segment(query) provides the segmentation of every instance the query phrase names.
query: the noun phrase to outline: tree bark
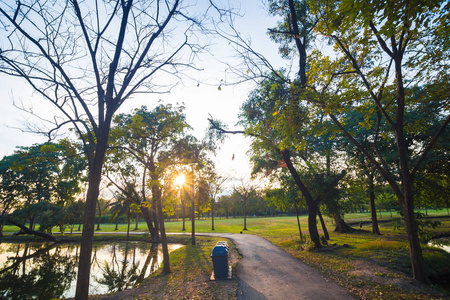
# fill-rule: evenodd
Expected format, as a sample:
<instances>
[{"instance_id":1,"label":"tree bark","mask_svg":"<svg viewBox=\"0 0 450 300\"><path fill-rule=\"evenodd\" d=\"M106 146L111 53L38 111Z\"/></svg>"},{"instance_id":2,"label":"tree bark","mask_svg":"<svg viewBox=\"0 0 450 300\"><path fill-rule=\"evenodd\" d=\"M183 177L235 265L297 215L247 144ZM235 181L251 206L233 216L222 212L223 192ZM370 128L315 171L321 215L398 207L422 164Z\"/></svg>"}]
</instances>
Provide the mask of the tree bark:
<instances>
[{"instance_id":1,"label":"tree bark","mask_svg":"<svg viewBox=\"0 0 450 300\"><path fill-rule=\"evenodd\" d=\"M127 239L129 238L130 226L130 207L128 207L127 216Z\"/></svg>"},{"instance_id":2,"label":"tree bark","mask_svg":"<svg viewBox=\"0 0 450 300\"><path fill-rule=\"evenodd\" d=\"M97 199L98 215L98 219L97 226L96 230L98 231L100 230L101 216L101 212L102 214L100 204Z\"/></svg>"},{"instance_id":3,"label":"tree bark","mask_svg":"<svg viewBox=\"0 0 450 300\"><path fill-rule=\"evenodd\" d=\"M369 196L370 206L372 225L372 233L378 235L380 235L379 227L378 225L376 209L375 204L374 182L374 177L372 172L369 175Z\"/></svg>"},{"instance_id":4,"label":"tree bark","mask_svg":"<svg viewBox=\"0 0 450 300\"><path fill-rule=\"evenodd\" d=\"M191 235L192 241L192 245L194 245L196 244L195 235L195 210L194 191L194 173L193 168L192 166L191 187L191 225L192 237Z\"/></svg>"},{"instance_id":5,"label":"tree bark","mask_svg":"<svg viewBox=\"0 0 450 300\"><path fill-rule=\"evenodd\" d=\"M411 260L414 278L420 282L425 283L429 283L426 270L421 246L420 241L418 234L418 230L414 212L414 200L412 192L413 189L411 181L411 184L406 185L406 189L405 198L402 204L403 211L405 224L407 233L410 252L410 258Z\"/></svg>"},{"instance_id":6,"label":"tree bark","mask_svg":"<svg viewBox=\"0 0 450 300\"><path fill-rule=\"evenodd\" d=\"M301 223L300 225L299 214L297 205L294 201L294 204L296 215L298 227L299 231L300 241L304 240L302 238Z\"/></svg>"},{"instance_id":7,"label":"tree bark","mask_svg":"<svg viewBox=\"0 0 450 300\"><path fill-rule=\"evenodd\" d=\"M182 231L183 231L187 230L185 228L185 204L183 200L182 203Z\"/></svg>"},{"instance_id":8,"label":"tree bark","mask_svg":"<svg viewBox=\"0 0 450 300\"><path fill-rule=\"evenodd\" d=\"M214 209L214 199L212 199L211 202L211 209L212 225L212 231L214 231L215 230L214 225L214 212L215 214Z\"/></svg>"},{"instance_id":9,"label":"tree bark","mask_svg":"<svg viewBox=\"0 0 450 300\"><path fill-rule=\"evenodd\" d=\"M334 232L347 233L355 232L354 231L354 229L346 223L339 213L332 213L332 216L335 223L335 227Z\"/></svg>"},{"instance_id":10,"label":"tree bark","mask_svg":"<svg viewBox=\"0 0 450 300\"><path fill-rule=\"evenodd\" d=\"M160 230L159 225L157 213L157 204L154 198L152 200L152 205L151 210L153 218L154 221L155 219L154 225L156 232L156 240L159 240L159 234Z\"/></svg>"},{"instance_id":11,"label":"tree bark","mask_svg":"<svg viewBox=\"0 0 450 300\"><path fill-rule=\"evenodd\" d=\"M147 207L141 205L140 208L141 211L150 233L152 242L158 242L158 237L157 230L153 225L153 223L150 211L149 210Z\"/></svg>"},{"instance_id":12,"label":"tree bark","mask_svg":"<svg viewBox=\"0 0 450 300\"><path fill-rule=\"evenodd\" d=\"M245 196L243 197L244 207L244 212L243 210L244 216L244 229L242 229L246 231L248 230L246 224L246 211L247 197Z\"/></svg>"},{"instance_id":13,"label":"tree bark","mask_svg":"<svg viewBox=\"0 0 450 300\"><path fill-rule=\"evenodd\" d=\"M139 228L138 229L139 225L139 215L137 212L135 215L135 226L134 230L138 230Z\"/></svg>"},{"instance_id":14,"label":"tree bark","mask_svg":"<svg viewBox=\"0 0 450 300\"><path fill-rule=\"evenodd\" d=\"M118 229L119 217L119 213L116 218L115 227L115 231L119 230Z\"/></svg>"},{"instance_id":15,"label":"tree bark","mask_svg":"<svg viewBox=\"0 0 450 300\"><path fill-rule=\"evenodd\" d=\"M314 244L314 247L318 249L321 248L320 237L317 228L316 215L317 217L318 206L309 191L303 183L300 178L290 159L290 155L289 150L286 149L281 152L283 159L287 166L289 171L293 177L294 181L302 193L306 200L307 205L309 214L308 217L308 226L311 240Z\"/></svg>"},{"instance_id":16,"label":"tree bark","mask_svg":"<svg viewBox=\"0 0 450 300\"><path fill-rule=\"evenodd\" d=\"M88 188L84 212L84 216L82 236L78 268L77 281L75 297L76 300L88 300L91 259L95 223L96 206L98 201L99 191L102 175L102 171L107 144L108 135L111 123L112 114L106 116L101 128L98 133L97 142L95 149L95 154L91 152Z\"/></svg>"},{"instance_id":17,"label":"tree bark","mask_svg":"<svg viewBox=\"0 0 450 300\"><path fill-rule=\"evenodd\" d=\"M161 235L161 239L163 251L163 270L162 272L166 274L170 273L170 264L168 246L166 234L165 229L164 218L162 209L161 198L161 192L158 186L153 190L156 191L156 195L157 199L156 198L159 226L159 227Z\"/></svg>"},{"instance_id":18,"label":"tree bark","mask_svg":"<svg viewBox=\"0 0 450 300\"><path fill-rule=\"evenodd\" d=\"M325 223L321 213L320 210L320 208L318 208L317 213L318 216L323 230L324 234L326 240L329 240L329 234Z\"/></svg>"},{"instance_id":19,"label":"tree bark","mask_svg":"<svg viewBox=\"0 0 450 300\"><path fill-rule=\"evenodd\" d=\"M90 173L89 184L85 206L83 226L78 267L77 282L75 298L77 300L88 300L91 259L94 231L95 224L96 204L98 197L101 178L101 172L103 160L96 159L95 169Z\"/></svg>"},{"instance_id":20,"label":"tree bark","mask_svg":"<svg viewBox=\"0 0 450 300\"><path fill-rule=\"evenodd\" d=\"M320 237L318 232L316 219L318 210L318 207L315 202L312 202L308 207L308 226L311 240L314 244L314 247L318 249L322 247L321 243L320 242Z\"/></svg>"}]
</instances>

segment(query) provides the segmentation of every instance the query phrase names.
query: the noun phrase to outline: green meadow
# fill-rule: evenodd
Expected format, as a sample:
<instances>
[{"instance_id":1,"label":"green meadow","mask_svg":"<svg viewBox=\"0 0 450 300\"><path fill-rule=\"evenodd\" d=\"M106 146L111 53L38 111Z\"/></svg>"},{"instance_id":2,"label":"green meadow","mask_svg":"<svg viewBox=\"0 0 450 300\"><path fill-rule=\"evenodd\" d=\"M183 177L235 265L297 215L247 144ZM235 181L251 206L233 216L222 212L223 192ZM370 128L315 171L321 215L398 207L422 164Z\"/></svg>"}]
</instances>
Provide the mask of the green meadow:
<instances>
[{"instance_id":1,"label":"green meadow","mask_svg":"<svg viewBox=\"0 0 450 300\"><path fill-rule=\"evenodd\" d=\"M214 223L215 230L211 231L211 219L194 220L196 233L202 232L255 234L264 237L299 259L319 270L326 276L331 278L362 299L443 299L450 298L448 289L450 274L450 254L440 249L423 244L423 252L432 285L422 285L410 279L412 275L407 241L404 231L394 229L390 211L378 215L381 235L372 235L371 230L370 213L357 213L345 215L345 219L356 231L348 234L334 233L331 219L325 218L330 238L321 250L311 250L307 228L307 216L300 216L303 238L300 240L296 216L247 218L247 231L243 231L243 218L215 218ZM212 270L208 255L217 238L198 237L198 246L189 246L190 238L169 235L170 241L185 243L187 248L171 253L173 272L169 275L156 274L152 277L154 281L165 281L172 289L172 296L180 295L183 284L188 284L191 278L205 276ZM430 230L430 236L450 236L450 217L446 210L427 210L427 218L441 222L441 226ZM115 224L100 224L100 231L96 231L96 239L109 238L126 239L127 224L120 224L116 235L102 233L115 231ZM137 231L133 221L130 225L130 240L145 240L148 236L132 234L136 232L147 232L146 223L140 222ZM189 292L193 295L212 295L220 292L220 285L213 288L209 284L202 292L194 289ZM165 222L167 232L182 233L182 220ZM198 266L187 272L184 261L195 259ZM69 239L79 239L79 233L72 235L67 228L63 236ZM191 232L191 219L185 219L186 234ZM4 226L4 233L18 231L14 226ZM165 293L163 288L159 288L159 296ZM319 230L322 236L323 232L319 222ZM394 212L392 218L400 218ZM180 280L180 271L183 276Z\"/></svg>"}]
</instances>

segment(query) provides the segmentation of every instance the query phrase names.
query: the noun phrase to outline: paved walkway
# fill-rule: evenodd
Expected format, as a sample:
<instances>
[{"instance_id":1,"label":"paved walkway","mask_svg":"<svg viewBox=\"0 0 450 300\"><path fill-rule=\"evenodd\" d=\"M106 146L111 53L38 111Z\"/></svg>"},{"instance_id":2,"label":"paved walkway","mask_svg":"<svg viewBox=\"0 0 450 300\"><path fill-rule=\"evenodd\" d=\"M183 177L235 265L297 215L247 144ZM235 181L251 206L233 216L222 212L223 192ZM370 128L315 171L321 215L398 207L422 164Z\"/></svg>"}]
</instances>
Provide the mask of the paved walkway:
<instances>
[{"instance_id":1,"label":"paved walkway","mask_svg":"<svg viewBox=\"0 0 450 300\"><path fill-rule=\"evenodd\" d=\"M249 234L207 233L196 233L196 235L224 237L230 239L235 245L242 258L237 265L238 292L237 299L242 300L254 300L271 299L294 300L300 299L315 300L352 300L356 299L343 288L333 281L323 277L321 273L284 251L267 240L258 236ZM135 232L132 234L142 234L142 232ZM183 235L191 235L188 233L180 233ZM179 234L177 233L167 233L170 234Z\"/></svg>"},{"instance_id":2,"label":"paved walkway","mask_svg":"<svg viewBox=\"0 0 450 300\"><path fill-rule=\"evenodd\" d=\"M224 237L232 240L239 252L244 257L237 263L238 293L238 299L249 299L253 300L266 299L276 299L291 300L295 299L324 300L336 299L337 300L356 299L343 288L333 281L325 278L319 272L302 262L265 239L252 234L227 234L199 233L196 235L207 235Z\"/></svg>"}]
</instances>

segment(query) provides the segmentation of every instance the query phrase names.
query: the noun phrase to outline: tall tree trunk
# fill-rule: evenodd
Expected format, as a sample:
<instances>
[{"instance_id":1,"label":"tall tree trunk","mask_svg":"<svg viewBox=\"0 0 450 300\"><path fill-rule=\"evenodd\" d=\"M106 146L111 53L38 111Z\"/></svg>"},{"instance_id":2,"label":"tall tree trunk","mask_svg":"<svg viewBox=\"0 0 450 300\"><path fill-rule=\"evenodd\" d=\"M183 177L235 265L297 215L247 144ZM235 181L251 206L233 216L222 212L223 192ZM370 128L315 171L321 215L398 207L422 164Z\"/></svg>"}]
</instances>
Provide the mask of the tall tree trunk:
<instances>
[{"instance_id":1,"label":"tall tree trunk","mask_svg":"<svg viewBox=\"0 0 450 300\"><path fill-rule=\"evenodd\" d=\"M157 218L156 220L154 213L152 219L152 212L154 211L153 207L151 211L150 211L147 206L143 205L141 204L146 203L148 202L148 201L146 197L146 188L145 190L146 182L146 177L148 170L148 168L146 164L145 166L142 178L142 188L141 192L142 196L142 200L140 207L143 217L146 223L151 236L151 240L155 243L158 242L159 237L158 233ZM153 222L155 222L155 226L154 227Z\"/></svg>"},{"instance_id":2,"label":"tall tree trunk","mask_svg":"<svg viewBox=\"0 0 450 300\"><path fill-rule=\"evenodd\" d=\"M215 202L213 198L211 201L211 210L212 226L212 231L214 231L215 230L214 225L214 212L215 214L214 209L215 208L214 205L215 203L213 202Z\"/></svg>"},{"instance_id":3,"label":"tall tree trunk","mask_svg":"<svg viewBox=\"0 0 450 300\"><path fill-rule=\"evenodd\" d=\"M170 273L170 265L168 248L164 222L164 218L162 208L162 199L161 190L159 186L160 182L159 175L156 171L156 165L155 165L152 157L149 165L150 175L153 184L151 188L152 190L152 195L153 211L158 215L153 219L156 220L155 224L160 232L161 236L161 240L163 251L163 273Z\"/></svg>"},{"instance_id":4,"label":"tall tree trunk","mask_svg":"<svg viewBox=\"0 0 450 300\"><path fill-rule=\"evenodd\" d=\"M342 217L339 213L335 212L336 213L331 213L331 215L335 223L335 227L334 232L347 233L354 232L354 229L346 223Z\"/></svg>"},{"instance_id":5,"label":"tall tree trunk","mask_svg":"<svg viewBox=\"0 0 450 300\"><path fill-rule=\"evenodd\" d=\"M413 184L411 180L411 183L405 185L405 194L404 198L402 202L402 206L409 245L410 255L412 266L414 278L415 279L423 283L429 283L426 270L422 251L418 234L418 230L414 212L414 200L412 192L413 190Z\"/></svg>"},{"instance_id":6,"label":"tall tree trunk","mask_svg":"<svg viewBox=\"0 0 450 300\"><path fill-rule=\"evenodd\" d=\"M98 201L99 191L102 175L102 171L107 144L108 136L112 117L112 113L107 113L104 122L102 123L97 136L97 143L95 147L95 154L92 152L87 154L90 158L88 187L85 206L84 209L84 216L82 236L79 259L75 300L87 300L89 292L89 285L91 258L95 223L96 206Z\"/></svg>"},{"instance_id":7,"label":"tall tree trunk","mask_svg":"<svg viewBox=\"0 0 450 300\"><path fill-rule=\"evenodd\" d=\"M151 209L153 220L155 220L154 224L157 236L157 240L159 240L159 232L160 232L158 219L157 212L157 204L154 198L152 200L152 205Z\"/></svg>"},{"instance_id":8,"label":"tall tree trunk","mask_svg":"<svg viewBox=\"0 0 450 300\"><path fill-rule=\"evenodd\" d=\"M91 259L93 240L95 223L96 207L99 193L99 189L101 178L102 167L103 159L100 160L96 155L96 161L94 169L90 173L89 182L84 213L83 227L78 268L76 292L75 299L78 300L83 300L88 299ZM106 142L105 144L105 150L106 148ZM103 155L104 157L104 150Z\"/></svg>"},{"instance_id":9,"label":"tall tree trunk","mask_svg":"<svg viewBox=\"0 0 450 300\"><path fill-rule=\"evenodd\" d=\"M318 211L318 207L315 202L311 202L308 206L308 227L310 235L311 240L314 244L314 247L318 249L321 248L320 239L319 233L318 232L316 219Z\"/></svg>"},{"instance_id":10,"label":"tall tree trunk","mask_svg":"<svg viewBox=\"0 0 450 300\"><path fill-rule=\"evenodd\" d=\"M323 230L324 234L326 240L329 240L329 234L325 223L322 215L320 211L320 208L318 208L317 213L318 216Z\"/></svg>"},{"instance_id":11,"label":"tall tree trunk","mask_svg":"<svg viewBox=\"0 0 450 300\"><path fill-rule=\"evenodd\" d=\"M372 172L370 172L369 177L369 196L370 206L372 225L372 233L378 235L380 235L379 227L378 225L376 209L375 204L374 180L374 176Z\"/></svg>"},{"instance_id":12,"label":"tall tree trunk","mask_svg":"<svg viewBox=\"0 0 450 300\"><path fill-rule=\"evenodd\" d=\"M318 210L318 204L314 200L312 196L306 186L304 185L290 159L290 151L286 149L281 152L283 159L287 166L296 184L305 198L308 208L309 215L308 216L308 227L310 235L311 240L314 244L315 249L321 248L320 237L317 229L317 225L316 218Z\"/></svg>"},{"instance_id":13,"label":"tall tree trunk","mask_svg":"<svg viewBox=\"0 0 450 300\"><path fill-rule=\"evenodd\" d=\"M248 230L246 224L246 210L247 198L245 195L243 199L244 203L244 211L243 209L244 216L244 229L242 230Z\"/></svg>"},{"instance_id":14,"label":"tall tree trunk","mask_svg":"<svg viewBox=\"0 0 450 300\"><path fill-rule=\"evenodd\" d=\"M138 230L139 228L138 229L139 225L139 215L137 212L135 215L135 226L134 230Z\"/></svg>"},{"instance_id":15,"label":"tall tree trunk","mask_svg":"<svg viewBox=\"0 0 450 300\"><path fill-rule=\"evenodd\" d=\"M34 221L35 217L33 216L29 216L29 227L27 227L31 230L34 230L34 225L35 227Z\"/></svg>"},{"instance_id":16,"label":"tall tree trunk","mask_svg":"<svg viewBox=\"0 0 450 300\"><path fill-rule=\"evenodd\" d=\"M153 190L157 192L156 193L157 201L156 199L157 206L159 229L160 229L162 246L163 250L163 270L162 272L166 274L170 273L170 264L168 246L166 234L165 229L164 218L162 209L161 198L161 192L158 186Z\"/></svg>"},{"instance_id":17,"label":"tall tree trunk","mask_svg":"<svg viewBox=\"0 0 450 300\"><path fill-rule=\"evenodd\" d=\"M399 156L399 161L404 197L399 199L402 206L408 239L413 272L415 279L423 283L428 283L428 280L420 242L418 235L418 231L414 213L414 176L411 172L408 165L409 160L408 149L405 136L404 120L405 106L405 92L403 83L402 66L403 51L400 48L400 51L395 51L393 57L395 63L396 83L397 106L395 130L396 134L397 149ZM395 44L390 45L395 48Z\"/></svg>"},{"instance_id":18,"label":"tall tree trunk","mask_svg":"<svg viewBox=\"0 0 450 300\"><path fill-rule=\"evenodd\" d=\"M194 245L196 244L195 235L195 212L194 193L194 176L193 165L191 171L192 172L191 181L192 179L191 186L191 216L192 238L192 245Z\"/></svg>"},{"instance_id":19,"label":"tall tree trunk","mask_svg":"<svg viewBox=\"0 0 450 300\"><path fill-rule=\"evenodd\" d=\"M96 230L98 231L100 230L101 216L102 213L101 210L100 204L97 200L98 212L98 219L97 226Z\"/></svg>"},{"instance_id":20,"label":"tall tree trunk","mask_svg":"<svg viewBox=\"0 0 450 300\"><path fill-rule=\"evenodd\" d=\"M185 231L186 230L185 225L185 204L183 200L182 203L182 231Z\"/></svg>"},{"instance_id":21,"label":"tall tree trunk","mask_svg":"<svg viewBox=\"0 0 450 300\"><path fill-rule=\"evenodd\" d=\"M141 205L140 208L141 211L144 219L146 223L150 233L152 242L157 242L158 240L158 235L157 230L153 225L152 217L149 209L145 206Z\"/></svg>"},{"instance_id":22,"label":"tall tree trunk","mask_svg":"<svg viewBox=\"0 0 450 300\"><path fill-rule=\"evenodd\" d=\"M129 238L130 226L130 207L128 207L127 216L127 239Z\"/></svg>"},{"instance_id":23,"label":"tall tree trunk","mask_svg":"<svg viewBox=\"0 0 450 300\"><path fill-rule=\"evenodd\" d=\"M297 204L295 201L294 204L297 220L298 227L299 231L300 241L302 241L302 234L300 222L299 218L299 214Z\"/></svg>"}]
</instances>

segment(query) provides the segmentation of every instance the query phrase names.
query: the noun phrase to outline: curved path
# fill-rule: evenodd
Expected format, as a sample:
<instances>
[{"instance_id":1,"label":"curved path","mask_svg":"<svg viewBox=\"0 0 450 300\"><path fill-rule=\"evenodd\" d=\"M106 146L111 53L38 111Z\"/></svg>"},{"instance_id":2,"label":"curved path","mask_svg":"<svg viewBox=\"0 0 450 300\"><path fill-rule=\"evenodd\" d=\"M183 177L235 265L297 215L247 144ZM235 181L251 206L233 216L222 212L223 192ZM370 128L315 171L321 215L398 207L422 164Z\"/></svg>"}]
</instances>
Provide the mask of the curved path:
<instances>
[{"instance_id":1,"label":"curved path","mask_svg":"<svg viewBox=\"0 0 450 300\"><path fill-rule=\"evenodd\" d=\"M238 299L283 299L287 300L296 299L326 300L335 299L343 300L348 299L356 299L343 288L333 281L323 277L321 273L284 251L267 240L258 236L249 234L230 234L198 233L195 235L206 235L223 237L232 240L242 257L237 266L238 290Z\"/></svg>"}]
</instances>

